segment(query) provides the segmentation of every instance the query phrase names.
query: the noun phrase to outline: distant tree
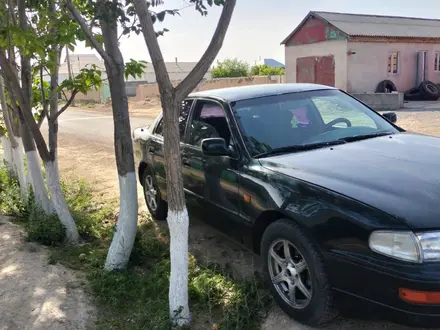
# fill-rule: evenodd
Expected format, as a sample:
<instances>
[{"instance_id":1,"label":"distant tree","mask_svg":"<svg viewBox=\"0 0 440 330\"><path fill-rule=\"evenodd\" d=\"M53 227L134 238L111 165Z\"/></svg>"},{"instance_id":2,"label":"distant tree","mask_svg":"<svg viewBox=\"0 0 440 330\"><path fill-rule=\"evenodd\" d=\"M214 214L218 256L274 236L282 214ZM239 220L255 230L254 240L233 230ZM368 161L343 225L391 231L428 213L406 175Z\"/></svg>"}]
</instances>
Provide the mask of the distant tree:
<instances>
[{"instance_id":1,"label":"distant tree","mask_svg":"<svg viewBox=\"0 0 440 330\"><path fill-rule=\"evenodd\" d=\"M250 73L251 75L255 76L259 76L278 75L284 75L285 73L285 69L281 67L272 67L265 64L260 64L262 65L256 65L251 68Z\"/></svg>"},{"instance_id":2,"label":"distant tree","mask_svg":"<svg viewBox=\"0 0 440 330\"><path fill-rule=\"evenodd\" d=\"M213 68L212 73L212 78L238 77L244 77L249 75L249 64L243 61L239 60L235 58L233 59L226 59L223 61L217 61L217 65Z\"/></svg>"}]
</instances>

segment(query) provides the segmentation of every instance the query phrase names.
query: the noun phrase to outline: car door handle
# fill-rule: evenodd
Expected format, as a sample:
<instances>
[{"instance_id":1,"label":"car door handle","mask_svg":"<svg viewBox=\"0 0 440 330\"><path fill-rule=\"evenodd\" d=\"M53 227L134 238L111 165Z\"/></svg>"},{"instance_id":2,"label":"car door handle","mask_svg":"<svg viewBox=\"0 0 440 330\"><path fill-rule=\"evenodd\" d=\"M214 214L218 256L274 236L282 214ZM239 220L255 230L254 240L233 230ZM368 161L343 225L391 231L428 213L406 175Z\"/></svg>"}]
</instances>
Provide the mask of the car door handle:
<instances>
[{"instance_id":1,"label":"car door handle","mask_svg":"<svg viewBox=\"0 0 440 330\"><path fill-rule=\"evenodd\" d=\"M150 146L148 150L148 151L150 154L154 154L155 152L155 148L152 146Z\"/></svg>"}]
</instances>

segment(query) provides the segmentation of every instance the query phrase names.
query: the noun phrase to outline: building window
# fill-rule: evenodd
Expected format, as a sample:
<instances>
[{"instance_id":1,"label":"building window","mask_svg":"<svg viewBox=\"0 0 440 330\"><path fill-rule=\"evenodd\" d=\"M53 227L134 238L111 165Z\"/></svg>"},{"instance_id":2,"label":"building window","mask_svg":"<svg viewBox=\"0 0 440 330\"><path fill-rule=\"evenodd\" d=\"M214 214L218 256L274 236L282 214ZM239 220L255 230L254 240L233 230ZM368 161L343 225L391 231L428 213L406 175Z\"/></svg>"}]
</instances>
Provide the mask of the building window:
<instances>
[{"instance_id":1,"label":"building window","mask_svg":"<svg viewBox=\"0 0 440 330\"><path fill-rule=\"evenodd\" d=\"M399 73L399 67L400 63L399 54L398 52L390 52L388 56L388 73L391 74L395 74Z\"/></svg>"},{"instance_id":2,"label":"building window","mask_svg":"<svg viewBox=\"0 0 440 330\"><path fill-rule=\"evenodd\" d=\"M438 53L435 53L435 66L434 70L438 72L440 72L440 52L436 52Z\"/></svg>"}]
</instances>

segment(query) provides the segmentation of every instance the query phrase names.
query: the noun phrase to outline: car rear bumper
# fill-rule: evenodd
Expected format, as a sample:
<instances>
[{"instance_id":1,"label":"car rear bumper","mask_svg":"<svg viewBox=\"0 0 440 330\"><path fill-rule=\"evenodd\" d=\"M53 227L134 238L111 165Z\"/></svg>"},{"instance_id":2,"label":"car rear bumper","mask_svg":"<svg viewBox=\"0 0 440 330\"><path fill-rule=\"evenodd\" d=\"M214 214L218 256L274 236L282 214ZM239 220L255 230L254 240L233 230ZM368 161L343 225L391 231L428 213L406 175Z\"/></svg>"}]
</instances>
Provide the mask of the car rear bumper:
<instances>
[{"instance_id":1,"label":"car rear bumper","mask_svg":"<svg viewBox=\"0 0 440 330\"><path fill-rule=\"evenodd\" d=\"M390 310L411 323L428 323L440 324L440 304L416 303L406 301L399 295L399 289L406 289L427 292L440 292L440 264L432 264L415 265L381 259L374 260L345 255L331 254L326 257L331 282L335 291L356 298L366 301Z\"/></svg>"}]
</instances>

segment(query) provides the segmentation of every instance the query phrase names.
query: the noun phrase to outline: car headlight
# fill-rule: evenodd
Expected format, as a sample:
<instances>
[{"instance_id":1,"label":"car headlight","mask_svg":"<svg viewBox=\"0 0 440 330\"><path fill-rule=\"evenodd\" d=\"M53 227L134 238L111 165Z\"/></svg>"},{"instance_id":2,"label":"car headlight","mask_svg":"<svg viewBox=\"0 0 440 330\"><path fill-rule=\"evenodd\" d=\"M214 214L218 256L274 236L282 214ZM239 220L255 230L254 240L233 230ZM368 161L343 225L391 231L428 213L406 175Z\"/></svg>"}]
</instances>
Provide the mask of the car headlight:
<instances>
[{"instance_id":1,"label":"car headlight","mask_svg":"<svg viewBox=\"0 0 440 330\"><path fill-rule=\"evenodd\" d=\"M440 232L433 232L415 233L408 231L375 231L370 235L369 244L371 250L377 253L397 259L410 262L420 263L425 262L440 261Z\"/></svg>"},{"instance_id":2,"label":"car headlight","mask_svg":"<svg viewBox=\"0 0 440 330\"><path fill-rule=\"evenodd\" d=\"M439 231L433 232L415 233L417 238L423 254L422 257L423 257L422 261L430 262L435 261L440 261L440 232Z\"/></svg>"}]
</instances>

